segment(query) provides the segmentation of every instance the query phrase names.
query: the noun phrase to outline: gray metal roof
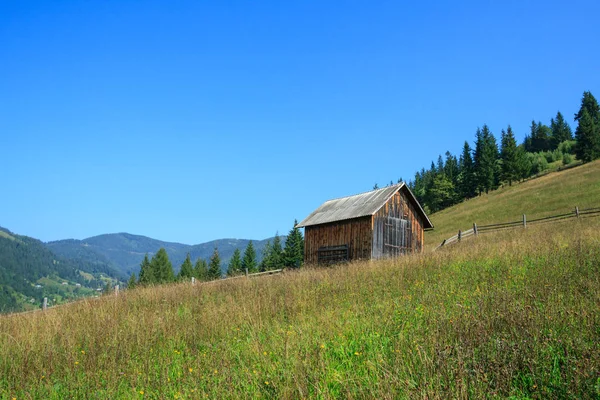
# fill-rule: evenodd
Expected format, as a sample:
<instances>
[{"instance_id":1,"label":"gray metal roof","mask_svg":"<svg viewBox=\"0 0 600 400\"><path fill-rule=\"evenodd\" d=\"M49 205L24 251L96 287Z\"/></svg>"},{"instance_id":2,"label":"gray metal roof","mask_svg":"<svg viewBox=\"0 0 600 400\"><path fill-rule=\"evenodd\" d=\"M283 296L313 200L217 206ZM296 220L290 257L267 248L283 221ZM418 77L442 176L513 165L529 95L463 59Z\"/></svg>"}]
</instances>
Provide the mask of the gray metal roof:
<instances>
[{"instance_id":1,"label":"gray metal roof","mask_svg":"<svg viewBox=\"0 0 600 400\"><path fill-rule=\"evenodd\" d=\"M330 200L324 203L296 226L303 227L322 224L373 215L399 190L403 187L406 187L407 191L424 218L425 228L433 228L433 226L425 214L423 210L410 190L403 183L364 193L346 197Z\"/></svg>"}]
</instances>

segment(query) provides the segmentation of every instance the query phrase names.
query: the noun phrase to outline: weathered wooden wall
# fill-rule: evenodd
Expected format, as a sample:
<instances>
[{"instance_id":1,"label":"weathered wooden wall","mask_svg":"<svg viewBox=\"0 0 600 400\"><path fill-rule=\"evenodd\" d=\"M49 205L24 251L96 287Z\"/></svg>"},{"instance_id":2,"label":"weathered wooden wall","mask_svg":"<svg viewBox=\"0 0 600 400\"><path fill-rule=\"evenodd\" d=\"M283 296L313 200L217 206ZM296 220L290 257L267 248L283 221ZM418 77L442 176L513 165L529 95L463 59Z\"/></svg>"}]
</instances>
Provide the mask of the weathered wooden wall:
<instances>
[{"instance_id":1,"label":"weathered wooden wall","mask_svg":"<svg viewBox=\"0 0 600 400\"><path fill-rule=\"evenodd\" d=\"M372 217L365 217L325 224L312 226L307 226L304 233L305 241L305 263L312 264L317 264L318 260L318 248L325 246L329 247L333 246L348 245L349 249L349 260L368 259L371 257L372 233Z\"/></svg>"},{"instance_id":2,"label":"weathered wooden wall","mask_svg":"<svg viewBox=\"0 0 600 400\"><path fill-rule=\"evenodd\" d=\"M380 258L386 256L385 243L383 232L384 226L387 222L389 217L400 219L404 219L409 221L409 229L405 232L408 236L406 242L406 247L401 249L395 249L395 254L411 252L418 252L422 251L424 234L423 229L423 222L419 216L413 203L409 201L405 188L402 188L387 201L373 216L373 231L372 258Z\"/></svg>"},{"instance_id":3,"label":"weathered wooden wall","mask_svg":"<svg viewBox=\"0 0 600 400\"><path fill-rule=\"evenodd\" d=\"M423 228L423 222L416 210L417 205L410 201L404 186L395 194L372 216L363 217L330 223L305 227L305 263L312 264L318 264L318 248L345 245L349 247L349 260L354 260L387 257L412 252L421 252L423 248L424 233ZM384 225L388 222L390 217L409 221L409 228L405 230L407 237L405 241L407 247L385 252Z\"/></svg>"}]
</instances>

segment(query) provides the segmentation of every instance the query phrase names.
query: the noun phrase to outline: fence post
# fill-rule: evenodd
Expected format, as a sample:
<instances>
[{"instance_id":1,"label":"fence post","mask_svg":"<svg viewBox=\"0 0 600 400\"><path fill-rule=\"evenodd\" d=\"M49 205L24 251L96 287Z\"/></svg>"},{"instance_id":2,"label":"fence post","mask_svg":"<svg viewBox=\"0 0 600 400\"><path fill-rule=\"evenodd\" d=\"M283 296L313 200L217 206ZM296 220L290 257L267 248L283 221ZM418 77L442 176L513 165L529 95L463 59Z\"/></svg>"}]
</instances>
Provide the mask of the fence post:
<instances>
[{"instance_id":1,"label":"fence post","mask_svg":"<svg viewBox=\"0 0 600 400\"><path fill-rule=\"evenodd\" d=\"M115 290L114 288L115 296L117 296L119 295L119 285L115 285Z\"/></svg>"},{"instance_id":2,"label":"fence post","mask_svg":"<svg viewBox=\"0 0 600 400\"><path fill-rule=\"evenodd\" d=\"M248 268L245 268L245 274L247 278L248 276Z\"/></svg>"},{"instance_id":3,"label":"fence post","mask_svg":"<svg viewBox=\"0 0 600 400\"><path fill-rule=\"evenodd\" d=\"M527 224L526 220L526 216L527 215L523 214L523 227L526 228Z\"/></svg>"},{"instance_id":4,"label":"fence post","mask_svg":"<svg viewBox=\"0 0 600 400\"><path fill-rule=\"evenodd\" d=\"M477 225L476 223L473 223L473 229L474 235L477 235L478 234Z\"/></svg>"},{"instance_id":5,"label":"fence post","mask_svg":"<svg viewBox=\"0 0 600 400\"><path fill-rule=\"evenodd\" d=\"M575 208L575 212L578 219L580 216L579 209L577 205Z\"/></svg>"},{"instance_id":6,"label":"fence post","mask_svg":"<svg viewBox=\"0 0 600 400\"><path fill-rule=\"evenodd\" d=\"M191 280L192 286L194 286L196 281L195 277L192 277Z\"/></svg>"},{"instance_id":7,"label":"fence post","mask_svg":"<svg viewBox=\"0 0 600 400\"><path fill-rule=\"evenodd\" d=\"M461 241L462 236L462 232L460 229L458 232L458 241Z\"/></svg>"},{"instance_id":8,"label":"fence post","mask_svg":"<svg viewBox=\"0 0 600 400\"><path fill-rule=\"evenodd\" d=\"M46 310L48 306L48 301L47 297L44 297L43 301L42 310Z\"/></svg>"}]
</instances>

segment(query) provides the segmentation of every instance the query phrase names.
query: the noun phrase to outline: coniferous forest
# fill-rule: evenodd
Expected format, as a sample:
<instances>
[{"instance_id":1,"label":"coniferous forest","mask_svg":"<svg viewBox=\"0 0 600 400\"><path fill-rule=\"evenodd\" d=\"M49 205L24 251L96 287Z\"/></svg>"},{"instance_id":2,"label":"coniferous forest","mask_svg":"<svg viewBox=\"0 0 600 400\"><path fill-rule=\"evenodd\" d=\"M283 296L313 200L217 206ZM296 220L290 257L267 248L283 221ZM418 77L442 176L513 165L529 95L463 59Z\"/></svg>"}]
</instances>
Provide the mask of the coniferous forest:
<instances>
[{"instance_id":1,"label":"coniferous forest","mask_svg":"<svg viewBox=\"0 0 600 400\"><path fill-rule=\"evenodd\" d=\"M571 165L575 162L584 163L600 158L600 106L590 91L585 91L583 95L580 108L573 118L577 125L574 134L564 115L559 111L550 121L549 125L533 120L530 126L530 131L521 144L517 143L514 133L510 125L500 131L499 141L486 124L476 130L474 146L465 141L461 153L458 157L448 152L438 157L437 162L431 162L429 169L422 168L407 184L427 212L436 212L468 199L496 189L503 185L509 185L543 173L549 170Z\"/></svg>"}]
</instances>

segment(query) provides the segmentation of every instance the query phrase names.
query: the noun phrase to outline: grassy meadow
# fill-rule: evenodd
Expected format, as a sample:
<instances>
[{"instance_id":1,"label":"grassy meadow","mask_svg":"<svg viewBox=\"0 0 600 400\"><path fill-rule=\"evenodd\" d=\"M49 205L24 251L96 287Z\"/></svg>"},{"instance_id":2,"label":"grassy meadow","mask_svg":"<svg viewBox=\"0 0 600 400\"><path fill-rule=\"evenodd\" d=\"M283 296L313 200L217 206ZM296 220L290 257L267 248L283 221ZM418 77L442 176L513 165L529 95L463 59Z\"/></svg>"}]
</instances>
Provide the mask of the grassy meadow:
<instances>
[{"instance_id":1,"label":"grassy meadow","mask_svg":"<svg viewBox=\"0 0 600 400\"><path fill-rule=\"evenodd\" d=\"M127 398L441 398L600 398L600 218L590 218L484 235L436 252L377 262L365 262L324 269L310 269L253 279L244 278L201 285L182 284L138 289L94 300L86 300L36 313L0 317L0 399Z\"/></svg>"},{"instance_id":2,"label":"grassy meadow","mask_svg":"<svg viewBox=\"0 0 600 400\"><path fill-rule=\"evenodd\" d=\"M529 219L536 217L542 217L574 211L576 205L581 208L600 207L600 160L558 172L552 172L540 177L502 188L466 201L431 215L435 230L426 233L425 240L426 248L433 249L445 239L455 235L459 229L466 230L471 228L474 222L480 225L504 222L517 221L521 219L522 214L527 214Z\"/></svg>"}]
</instances>

